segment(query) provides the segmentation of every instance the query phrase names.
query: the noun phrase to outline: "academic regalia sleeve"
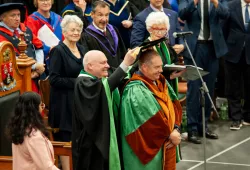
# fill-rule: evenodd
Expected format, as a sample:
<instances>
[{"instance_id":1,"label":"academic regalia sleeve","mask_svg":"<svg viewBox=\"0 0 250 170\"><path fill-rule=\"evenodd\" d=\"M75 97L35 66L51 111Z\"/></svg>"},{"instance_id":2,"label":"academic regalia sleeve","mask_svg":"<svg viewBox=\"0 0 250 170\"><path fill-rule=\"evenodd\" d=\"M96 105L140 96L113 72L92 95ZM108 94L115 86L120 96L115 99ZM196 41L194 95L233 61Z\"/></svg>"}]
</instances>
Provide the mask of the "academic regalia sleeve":
<instances>
[{"instance_id":1,"label":"academic regalia sleeve","mask_svg":"<svg viewBox=\"0 0 250 170\"><path fill-rule=\"evenodd\" d=\"M75 6L75 10L76 14L82 21L84 25L84 26L82 27L87 28L88 25L90 24L88 20L87 19L87 18L84 14L81 8L77 6Z\"/></svg>"},{"instance_id":2,"label":"academic regalia sleeve","mask_svg":"<svg viewBox=\"0 0 250 170\"><path fill-rule=\"evenodd\" d=\"M131 13L132 19L140 12L139 9L132 3L130 1L127 7L128 11Z\"/></svg>"},{"instance_id":3,"label":"academic regalia sleeve","mask_svg":"<svg viewBox=\"0 0 250 170\"><path fill-rule=\"evenodd\" d=\"M66 15L77 15L82 21L84 25L83 26L85 29L89 24L89 23L86 16L84 14L81 8L77 6L73 5L71 8L73 7L75 9L71 10L73 9L67 10L65 9L62 13L62 17L64 17Z\"/></svg>"},{"instance_id":4,"label":"academic regalia sleeve","mask_svg":"<svg viewBox=\"0 0 250 170\"><path fill-rule=\"evenodd\" d=\"M51 48L48 46L43 42L43 50L45 58L47 56L48 56Z\"/></svg>"},{"instance_id":5,"label":"academic regalia sleeve","mask_svg":"<svg viewBox=\"0 0 250 170\"><path fill-rule=\"evenodd\" d=\"M72 89L74 88L74 85L76 78L62 77L61 78L61 74L65 68L63 68L63 57L69 57L67 56L63 56L67 54L62 53L64 52L60 47L60 43L59 45L53 48L50 53L50 64L49 75L49 79L51 86L56 87L60 87Z\"/></svg>"},{"instance_id":6,"label":"academic regalia sleeve","mask_svg":"<svg viewBox=\"0 0 250 170\"><path fill-rule=\"evenodd\" d=\"M37 38L37 37L30 28L25 25L24 23L20 23L20 27L21 31L26 32L28 32L32 34L32 43L35 47L35 49L42 49L43 48L43 44L42 41Z\"/></svg>"},{"instance_id":7,"label":"academic regalia sleeve","mask_svg":"<svg viewBox=\"0 0 250 170\"><path fill-rule=\"evenodd\" d=\"M39 28L38 29L38 24L36 20L35 20L30 16L28 17L27 18L25 22L25 25L31 29L34 35L35 34L37 36Z\"/></svg>"},{"instance_id":8,"label":"academic regalia sleeve","mask_svg":"<svg viewBox=\"0 0 250 170\"><path fill-rule=\"evenodd\" d=\"M75 114L77 118L81 123L86 131L87 134L95 144L100 151L104 159L108 160L109 156L109 143L110 131L109 122L110 122L109 118L109 114L107 100L105 93L105 90L101 81L95 79L83 77L78 77L76 83L74 91L74 99L75 107L74 105Z\"/></svg>"},{"instance_id":9,"label":"academic regalia sleeve","mask_svg":"<svg viewBox=\"0 0 250 170\"><path fill-rule=\"evenodd\" d=\"M162 110L160 106L150 90L140 81L133 81L128 84L125 89L122 96L121 109L121 126L122 136L125 136L126 141L134 153L143 164L146 164L152 160L161 148L171 132L169 130L169 126L167 122L167 118L163 116Z\"/></svg>"},{"instance_id":10,"label":"academic regalia sleeve","mask_svg":"<svg viewBox=\"0 0 250 170\"><path fill-rule=\"evenodd\" d=\"M118 67L110 76L108 79L109 87L110 87L110 91L112 91L116 88L117 88L120 83L121 82L122 82L125 77L126 75L127 77L127 73L124 72L121 68L122 67Z\"/></svg>"},{"instance_id":11,"label":"academic regalia sleeve","mask_svg":"<svg viewBox=\"0 0 250 170\"><path fill-rule=\"evenodd\" d=\"M32 44L34 45L36 49L43 49L43 45L42 41L38 39L36 35L33 34Z\"/></svg>"}]
</instances>

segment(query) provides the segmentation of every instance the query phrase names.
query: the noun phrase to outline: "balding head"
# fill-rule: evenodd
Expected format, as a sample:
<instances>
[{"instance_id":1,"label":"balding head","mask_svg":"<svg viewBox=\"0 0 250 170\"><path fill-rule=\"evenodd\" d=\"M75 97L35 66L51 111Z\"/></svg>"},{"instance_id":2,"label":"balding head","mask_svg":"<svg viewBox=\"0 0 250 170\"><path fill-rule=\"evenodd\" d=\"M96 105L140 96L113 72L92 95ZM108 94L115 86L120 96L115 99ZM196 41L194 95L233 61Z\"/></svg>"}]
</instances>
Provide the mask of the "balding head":
<instances>
[{"instance_id":1,"label":"balding head","mask_svg":"<svg viewBox=\"0 0 250 170\"><path fill-rule=\"evenodd\" d=\"M96 50L92 50L88 52L87 52L84 57L83 62L84 70L92 75L97 77L99 78L106 77L108 76L108 72L109 66L107 62L107 59L104 53L100 51Z\"/></svg>"}]
</instances>

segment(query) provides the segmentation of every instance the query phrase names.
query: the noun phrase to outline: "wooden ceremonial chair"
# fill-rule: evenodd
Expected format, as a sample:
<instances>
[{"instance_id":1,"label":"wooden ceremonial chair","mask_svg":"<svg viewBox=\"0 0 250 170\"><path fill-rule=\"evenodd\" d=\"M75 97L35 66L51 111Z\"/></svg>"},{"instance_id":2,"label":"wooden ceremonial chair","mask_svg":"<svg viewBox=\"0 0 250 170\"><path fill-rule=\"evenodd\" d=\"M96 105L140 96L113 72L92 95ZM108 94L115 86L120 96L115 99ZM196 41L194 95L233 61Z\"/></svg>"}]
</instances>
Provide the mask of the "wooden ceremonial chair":
<instances>
[{"instance_id":1,"label":"wooden ceremonial chair","mask_svg":"<svg viewBox=\"0 0 250 170\"><path fill-rule=\"evenodd\" d=\"M39 80L39 89L40 87L42 101L45 105L45 109L42 111L44 111L44 115L48 116L49 110L49 106L50 92L50 88L49 77L45 77L47 78L44 80Z\"/></svg>"},{"instance_id":2,"label":"wooden ceremonial chair","mask_svg":"<svg viewBox=\"0 0 250 170\"><path fill-rule=\"evenodd\" d=\"M54 155L57 156L69 156L70 166L70 170L73 170L72 154L71 142L63 142L51 141L54 149ZM56 161L55 165L58 166L58 159L56 159Z\"/></svg>"},{"instance_id":3,"label":"wooden ceremonial chair","mask_svg":"<svg viewBox=\"0 0 250 170\"><path fill-rule=\"evenodd\" d=\"M0 170L12 170L12 156L0 156Z\"/></svg>"},{"instance_id":4,"label":"wooden ceremonial chair","mask_svg":"<svg viewBox=\"0 0 250 170\"><path fill-rule=\"evenodd\" d=\"M54 150L54 155L57 156L69 156L70 164L70 170L73 170L72 159L72 155L71 142L60 142L52 141L52 143ZM12 156L0 156L0 170L12 170L12 164L13 160ZM55 165L58 167L58 159L56 159Z\"/></svg>"},{"instance_id":5,"label":"wooden ceremonial chair","mask_svg":"<svg viewBox=\"0 0 250 170\"><path fill-rule=\"evenodd\" d=\"M59 128L51 128L48 123L49 106L50 94L50 89L49 76L45 78L47 79L42 80L38 80L40 81L38 82L41 93L42 102L45 104L44 115L44 117L43 117L47 130L48 128L49 134L49 138L52 143L54 150L55 160L55 164L58 168L58 164L59 156L69 156L70 162L70 169L73 170L72 165L72 158L71 143L69 142L62 142L54 141L53 134L58 132L59 130Z\"/></svg>"},{"instance_id":6,"label":"wooden ceremonial chair","mask_svg":"<svg viewBox=\"0 0 250 170\"><path fill-rule=\"evenodd\" d=\"M39 82L38 82L41 93L42 102L45 104L45 109L43 110L44 112L44 117L43 117L45 125L47 128L49 132L49 138L52 142L54 140L53 137L53 133L56 133L60 130L57 128L51 128L48 124L49 105L50 95L50 88L49 77L50 76L46 77L47 78L43 80L39 80Z\"/></svg>"},{"instance_id":7,"label":"wooden ceremonial chair","mask_svg":"<svg viewBox=\"0 0 250 170\"><path fill-rule=\"evenodd\" d=\"M31 75L31 67L35 62L35 60L29 57L25 53L26 48L24 44L23 38L21 38L22 45L18 44L18 48L21 53L17 57L15 52L14 47L10 42L4 41L0 42L0 100L0 155L7 156L11 156L12 154L11 146L11 142L5 134L6 126L13 114L13 110L20 95L24 92L32 90ZM21 37L24 35L20 33Z\"/></svg>"}]
</instances>

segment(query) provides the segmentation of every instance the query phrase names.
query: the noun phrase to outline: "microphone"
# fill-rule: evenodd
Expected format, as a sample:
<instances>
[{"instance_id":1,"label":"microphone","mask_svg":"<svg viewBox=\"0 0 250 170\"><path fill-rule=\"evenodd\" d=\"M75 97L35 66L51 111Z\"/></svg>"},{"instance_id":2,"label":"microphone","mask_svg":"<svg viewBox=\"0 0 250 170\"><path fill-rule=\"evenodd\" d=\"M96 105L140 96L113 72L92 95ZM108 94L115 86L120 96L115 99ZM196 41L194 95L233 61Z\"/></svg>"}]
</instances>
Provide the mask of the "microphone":
<instances>
[{"instance_id":1,"label":"microphone","mask_svg":"<svg viewBox=\"0 0 250 170\"><path fill-rule=\"evenodd\" d=\"M188 31L186 32L174 32L173 35L174 38L185 37L187 35L191 35L194 33L192 31Z\"/></svg>"}]
</instances>

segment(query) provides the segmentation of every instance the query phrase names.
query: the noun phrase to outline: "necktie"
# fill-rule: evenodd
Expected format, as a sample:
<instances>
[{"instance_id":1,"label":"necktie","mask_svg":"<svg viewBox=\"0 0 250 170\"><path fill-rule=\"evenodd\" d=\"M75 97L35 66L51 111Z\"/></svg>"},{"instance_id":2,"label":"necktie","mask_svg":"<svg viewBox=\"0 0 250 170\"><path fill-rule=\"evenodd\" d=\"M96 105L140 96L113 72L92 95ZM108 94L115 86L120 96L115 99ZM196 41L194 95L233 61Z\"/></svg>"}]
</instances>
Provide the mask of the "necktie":
<instances>
[{"instance_id":1,"label":"necktie","mask_svg":"<svg viewBox=\"0 0 250 170\"><path fill-rule=\"evenodd\" d=\"M249 14L248 9L249 4L246 4L245 13L245 29L247 30L249 22L250 22Z\"/></svg>"},{"instance_id":2,"label":"necktie","mask_svg":"<svg viewBox=\"0 0 250 170\"><path fill-rule=\"evenodd\" d=\"M106 31L103 31L104 36L108 36L107 35Z\"/></svg>"},{"instance_id":3,"label":"necktie","mask_svg":"<svg viewBox=\"0 0 250 170\"><path fill-rule=\"evenodd\" d=\"M209 19L208 4L208 0L204 0L203 7L203 31L204 39L207 40L208 40L208 39L210 36Z\"/></svg>"},{"instance_id":4,"label":"necktie","mask_svg":"<svg viewBox=\"0 0 250 170\"><path fill-rule=\"evenodd\" d=\"M14 30L14 35L19 38L20 37L19 33L17 29Z\"/></svg>"}]
</instances>

